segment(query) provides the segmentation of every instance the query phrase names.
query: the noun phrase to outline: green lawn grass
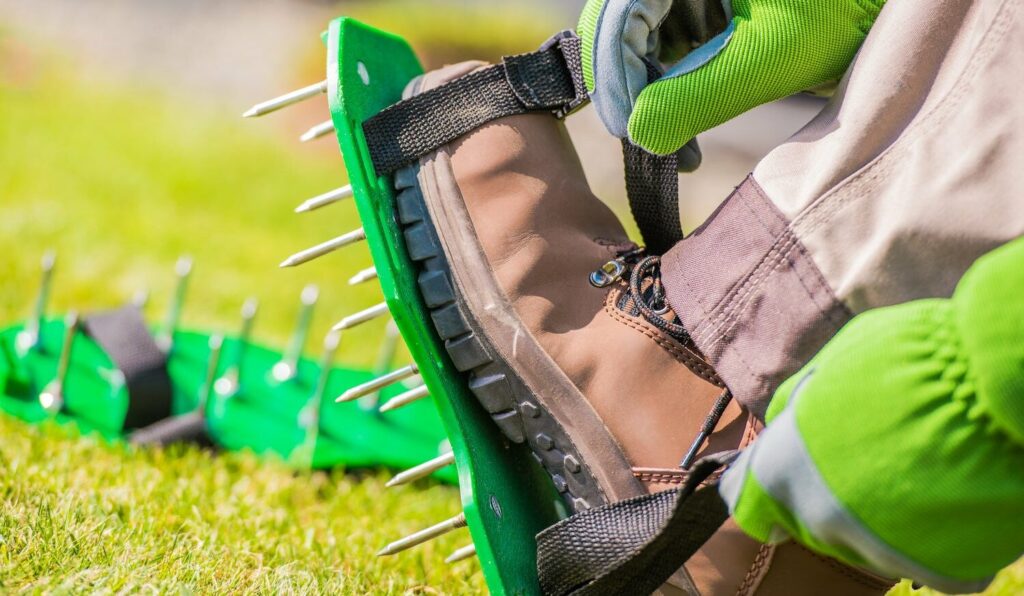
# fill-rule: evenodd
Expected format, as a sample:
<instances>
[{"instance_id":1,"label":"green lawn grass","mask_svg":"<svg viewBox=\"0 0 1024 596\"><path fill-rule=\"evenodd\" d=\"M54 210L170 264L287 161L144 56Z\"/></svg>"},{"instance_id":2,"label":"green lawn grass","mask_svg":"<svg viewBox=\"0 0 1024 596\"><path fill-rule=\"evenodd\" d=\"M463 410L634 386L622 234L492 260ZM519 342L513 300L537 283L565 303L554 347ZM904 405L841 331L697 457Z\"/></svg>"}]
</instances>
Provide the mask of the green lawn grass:
<instances>
[{"instance_id":1,"label":"green lawn grass","mask_svg":"<svg viewBox=\"0 0 1024 596\"><path fill-rule=\"evenodd\" d=\"M0 590L135 593L141 591L221 594L258 591L268 593L336 593L479 592L485 589L475 560L446 566L444 557L469 540L466 534L447 536L395 558L377 559L373 554L389 539L421 528L426 522L452 516L460 509L454 488L426 484L397 490L384 488L385 473L294 473L282 465L243 454L213 454L191 447L133 450L76 436L62 427L32 427L0 415Z\"/></svg>"},{"instance_id":2,"label":"green lawn grass","mask_svg":"<svg viewBox=\"0 0 1024 596\"><path fill-rule=\"evenodd\" d=\"M314 351L329 326L341 316L380 301L374 284L349 289L344 280L370 262L365 248L356 247L291 271L276 267L286 255L359 226L353 205L338 205L300 217L290 211L300 200L345 183L340 157L326 146L298 147L296 134L328 114L323 103L256 122L238 118L244 106L210 107L109 81L83 80L61 60L23 51L7 40L0 68L0 323L27 316L36 289L40 256L51 247L60 254L53 295L53 311L118 306L143 287L151 291L149 318L160 318L172 292L174 260L181 254L193 255L195 267L183 325L234 331L243 299L253 294L263 301L255 332L258 340L281 346L288 336L303 284L318 281L323 291L309 346ZM237 454L212 454L195 449L135 450L70 435L68 429L31 427L0 414L0 589L7 591L139 591L225 593L247 591L309 593L479 592L486 588L475 560L447 566L442 559L470 540L465 529L396 557L378 559L374 553L388 542L460 511L458 490L430 483L385 491L386 472L295 473L284 466ZM383 325L381 320L348 334L338 360L363 365L372 364Z\"/></svg>"},{"instance_id":3,"label":"green lawn grass","mask_svg":"<svg viewBox=\"0 0 1024 596\"><path fill-rule=\"evenodd\" d=\"M236 109L206 106L116 83L80 79L65 61L11 49L10 42L0 52L0 323L26 316L35 289L40 254L52 247L60 254L52 308L101 308L117 305L142 288L151 290L150 317L159 317L171 292L173 263L179 254L190 253L197 261L184 325L233 330L243 298L254 294L264 300L255 335L278 346L286 339L302 285L321 282L323 293L310 348L336 318L377 301L375 287L347 288L343 280L370 262L364 248L349 249L295 270L278 270L276 264L290 253L358 226L353 205L339 205L301 217L290 214L295 203L346 181L340 159L322 146L297 147L294 134L327 116L322 103L263 122L241 122ZM471 593L486 589L475 561L446 565L443 557L469 540L464 530L393 558L377 559L373 553L387 542L459 511L457 490L429 483L385 491L386 472L296 473L279 464L240 454L213 454L192 448L130 450L55 427L32 427L0 415L0 590L15 592L190 592ZM382 322L361 328L347 337L339 358L358 365L372 362ZM991 594L1024 592L1024 566L1019 564L1006 572Z\"/></svg>"}]
</instances>

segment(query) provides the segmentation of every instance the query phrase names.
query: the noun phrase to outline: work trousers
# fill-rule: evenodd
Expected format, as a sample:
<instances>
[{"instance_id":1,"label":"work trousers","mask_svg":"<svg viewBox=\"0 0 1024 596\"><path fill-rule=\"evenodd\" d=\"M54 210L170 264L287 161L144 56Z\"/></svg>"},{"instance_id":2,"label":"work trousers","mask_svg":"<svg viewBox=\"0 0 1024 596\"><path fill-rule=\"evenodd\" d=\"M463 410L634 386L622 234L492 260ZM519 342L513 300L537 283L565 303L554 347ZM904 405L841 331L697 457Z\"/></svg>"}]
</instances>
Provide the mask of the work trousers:
<instances>
[{"instance_id":1,"label":"work trousers","mask_svg":"<svg viewBox=\"0 0 1024 596\"><path fill-rule=\"evenodd\" d=\"M1024 160L1024 25L1020 0L889 1L830 102L807 126L767 155L704 224L663 257L662 274L670 303L695 341L740 402L762 417L776 386L803 366L853 315L866 310L921 298L950 296L961 275L981 255L1024 233Z\"/></svg>"}]
</instances>

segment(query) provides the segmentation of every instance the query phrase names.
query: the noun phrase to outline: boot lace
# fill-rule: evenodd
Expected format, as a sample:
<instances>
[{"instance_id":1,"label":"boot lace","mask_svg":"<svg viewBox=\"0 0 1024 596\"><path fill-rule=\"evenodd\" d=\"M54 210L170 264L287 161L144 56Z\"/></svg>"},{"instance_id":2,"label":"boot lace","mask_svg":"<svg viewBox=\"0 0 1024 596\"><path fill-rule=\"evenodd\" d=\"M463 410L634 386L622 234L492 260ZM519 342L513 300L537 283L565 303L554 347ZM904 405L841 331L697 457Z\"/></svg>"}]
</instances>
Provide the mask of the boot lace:
<instances>
[{"instance_id":1,"label":"boot lace","mask_svg":"<svg viewBox=\"0 0 1024 596\"><path fill-rule=\"evenodd\" d=\"M682 343L690 343L690 335L683 326L678 323L678 319L667 302L665 289L661 280L660 267L660 256L646 256L633 265L628 286L628 297L645 320Z\"/></svg>"},{"instance_id":2,"label":"boot lace","mask_svg":"<svg viewBox=\"0 0 1024 596\"><path fill-rule=\"evenodd\" d=\"M596 287L606 287L628 275L627 289L618 300L617 307L632 316L641 316L651 324L683 344L692 345L690 336L668 304L665 289L661 279L660 256L644 256L641 248L621 254L593 273L590 278L590 283ZM688 472L694 463L698 453L705 445L719 423L733 397L729 389L725 389L716 400L679 465L680 469Z\"/></svg>"}]
</instances>

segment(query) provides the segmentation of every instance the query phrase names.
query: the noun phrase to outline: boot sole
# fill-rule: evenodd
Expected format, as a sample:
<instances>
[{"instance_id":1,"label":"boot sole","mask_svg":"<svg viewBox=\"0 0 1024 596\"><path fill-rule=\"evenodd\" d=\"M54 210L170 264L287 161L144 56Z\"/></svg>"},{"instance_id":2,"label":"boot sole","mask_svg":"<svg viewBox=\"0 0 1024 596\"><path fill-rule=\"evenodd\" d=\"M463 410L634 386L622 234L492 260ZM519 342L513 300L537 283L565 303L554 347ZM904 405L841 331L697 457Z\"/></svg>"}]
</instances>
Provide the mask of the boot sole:
<instances>
[{"instance_id":1,"label":"boot sole","mask_svg":"<svg viewBox=\"0 0 1024 596\"><path fill-rule=\"evenodd\" d=\"M507 439L515 443L527 443L538 463L548 472L557 490L564 495L567 505L574 511L585 509L607 502L594 477L582 465L583 460L565 431L547 412L508 364L492 355L495 351L476 327L453 278L450 265L429 215L423 193L416 182L419 168L414 166L398 172L395 177L397 194L396 207L410 259L419 265L418 283L421 294L430 312L433 325L456 369L466 374L469 388Z\"/></svg>"},{"instance_id":2,"label":"boot sole","mask_svg":"<svg viewBox=\"0 0 1024 596\"><path fill-rule=\"evenodd\" d=\"M396 218L403 232L409 258L417 267L418 286L435 328L456 369L466 374L466 384L508 441L527 444L537 462L545 469L571 512L647 493L640 482L633 477L630 463L591 405L524 327L490 269L452 171L446 147L416 164L395 172ZM418 93L425 81L421 77L407 92ZM451 263L458 263L458 275Z\"/></svg>"}]
</instances>

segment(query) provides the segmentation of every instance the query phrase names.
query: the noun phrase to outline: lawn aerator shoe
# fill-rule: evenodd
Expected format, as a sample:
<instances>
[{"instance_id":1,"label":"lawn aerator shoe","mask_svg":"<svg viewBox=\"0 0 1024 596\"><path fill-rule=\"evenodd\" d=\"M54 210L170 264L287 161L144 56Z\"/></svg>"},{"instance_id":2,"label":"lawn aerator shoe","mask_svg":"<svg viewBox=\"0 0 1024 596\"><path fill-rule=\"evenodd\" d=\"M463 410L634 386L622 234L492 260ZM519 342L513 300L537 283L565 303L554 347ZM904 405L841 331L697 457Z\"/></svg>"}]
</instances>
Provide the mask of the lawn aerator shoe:
<instances>
[{"instance_id":1,"label":"lawn aerator shoe","mask_svg":"<svg viewBox=\"0 0 1024 596\"><path fill-rule=\"evenodd\" d=\"M388 387L342 408L324 398L393 370L399 333L392 322L387 327L372 370L334 364L341 337L338 331L327 334L319 364L303 354L318 296L316 285L304 288L292 339L283 354L253 341L258 302L254 298L244 302L238 335L209 334L180 328L192 264L189 258L180 258L175 268L177 280L164 323L154 334L143 317L144 299L123 307L80 316L72 310L62 321L46 315L56 256L50 252L42 259L42 279L32 316L23 323L0 328L0 411L34 423L50 420L75 426L83 433L96 432L112 440L125 439L137 445L163 445L186 442L214 445L227 450L247 450L287 462L297 468L372 467L410 468L427 459L441 463L452 456L442 427L430 403L413 403L385 417L377 409L387 401L396 410L401 404L395 401L421 389L414 384ZM438 466L403 476L400 480L429 476L454 483L453 470Z\"/></svg>"},{"instance_id":2,"label":"lawn aerator shoe","mask_svg":"<svg viewBox=\"0 0 1024 596\"><path fill-rule=\"evenodd\" d=\"M379 553L387 556L467 525L492 593L645 593L660 589L672 593L800 594L805 593L880 594L890 585L791 545L760 546L729 523L712 475L758 432L758 423L738 406L666 306L657 257L682 237L677 206L679 156L658 157L624 144L629 201L647 249L633 244L612 212L591 193L572 145L560 120L588 100L581 72L579 39L567 32L555 36L535 52L504 58L500 64L464 63L425 74L405 41L345 17L333 20L323 38L328 49L326 82L306 88L325 92L351 185L304 202L297 211L308 211L353 196L363 227L287 259L286 266L365 240L375 264L353 280L378 279L385 303L340 320L341 329L390 311L428 388L410 399L433 398L448 433L458 469L462 512L390 544ZM305 89L255 106L247 115L288 105ZM345 402L393 380L388 375L338 397Z\"/></svg>"},{"instance_id":3,"label":"lawn aerator shoe","mask_svg":"<svg viewBox=\"0 0 1024 596\"><path fill-rule=\"evenodd\" d=\"M694 346L666 304L657 259L632 242L611 210L591 193L566 130L554 115L532 113L496 119L396 171L396 216L404 228L409 255L420 266L419 286L435 327L456 367L465 373L468 386L509 441L527 444L573 512L679 486L698 457L740 447L753 439L759 424L730 399L729 391ZM762 547L726 524L672 581L686 591L705 593L815 593L825 584L833 594L882 594L889 586L795 546ZM464 81L487 69L482 63L465 63L426 74L407 87L407 97Z\"/></svg>"}]
</instances>

